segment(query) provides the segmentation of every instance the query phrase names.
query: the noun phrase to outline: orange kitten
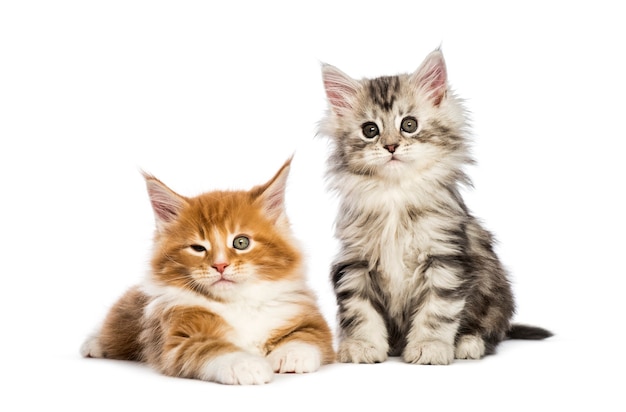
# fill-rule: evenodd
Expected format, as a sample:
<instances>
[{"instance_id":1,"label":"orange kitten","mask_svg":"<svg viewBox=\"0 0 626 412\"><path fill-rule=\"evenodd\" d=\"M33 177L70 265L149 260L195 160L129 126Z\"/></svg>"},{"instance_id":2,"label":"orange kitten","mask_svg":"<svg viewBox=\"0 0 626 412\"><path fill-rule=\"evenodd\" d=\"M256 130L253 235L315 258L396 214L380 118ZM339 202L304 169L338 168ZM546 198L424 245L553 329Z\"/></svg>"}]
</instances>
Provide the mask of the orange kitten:
<instances>
[{"instance_id":1,"label":"orange kitten","mask_svg":"<svg viewBox=\"0 0 626 412\"><path fill-rule=\"evenodd\" d=\"M199 379L227 384L262 384L270 381L275 373L303 373L316 371L321 365L334 361L331 332L317 305L316 299L306 284L301 253L291 233L284 206L284 193L290 165L289 160L270 181L249 191L215 191L191 198L178 195L153 176L144 174L156 221L152 270L141 284L130 289L111 309L98 332L84 343L81 349L82 356L144 361L166 375Z\"/></svg>"}]
</instances>

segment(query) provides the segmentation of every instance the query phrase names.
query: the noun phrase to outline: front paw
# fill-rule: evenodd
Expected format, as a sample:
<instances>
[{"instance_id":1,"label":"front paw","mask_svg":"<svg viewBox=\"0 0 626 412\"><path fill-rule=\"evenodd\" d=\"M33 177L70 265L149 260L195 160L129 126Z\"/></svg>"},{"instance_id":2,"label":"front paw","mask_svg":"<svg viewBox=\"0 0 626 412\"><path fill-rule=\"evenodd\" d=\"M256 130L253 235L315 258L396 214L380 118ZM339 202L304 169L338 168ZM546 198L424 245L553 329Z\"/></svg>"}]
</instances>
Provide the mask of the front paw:
<instances>
[{"instance_id":1,"label":"front paw","mask_svg":"<svg viewBox=\"0 0 626 412\"><path fill-rule=\"evenodd\" d=\"M243 352L236 352L220 356L208 362L204 367L201 376L202 379L230 385L242 385L263 384L271 381L273 377L273 371L268 362L265 358Z\"/></svg>"},{"instance_id":2,"label":"front paw","mask_svg":"<svg viewBox=\"0 0 626 412\"><path fill-rule=\"evenodd\" d=\"M448 365L454 360L454 345L439 341L420 341L422 342L409 343L406 347L402 355L405 362L417 364L442 365Z\"/></svg>"},{"instance_id":3,"label":"front paw","mask_svg":"<svg viewBox=\"0 0 626 412\"><path fill-rule=\"evenodd\" d=\"M346 339L339 343L338 358L339 362L348 363L365 363L369 364L382 362L386 360L388 356L387 352L387 348L376 347L373 343L362 340L350 339Z\"/></svg>"},{"instance_id":4,"label":"front paw","mask_svg":"<svg viewBox=\"0 0 626 412\"><path fill-rule=\"evenodd\" d=\"M319 349L313 345L302 342L296 342L294 341L283 344L270 353L267 358L274 372L281 373L305 373L317 371L321 364L321 353Z\"/></svg>"}]
</instances>

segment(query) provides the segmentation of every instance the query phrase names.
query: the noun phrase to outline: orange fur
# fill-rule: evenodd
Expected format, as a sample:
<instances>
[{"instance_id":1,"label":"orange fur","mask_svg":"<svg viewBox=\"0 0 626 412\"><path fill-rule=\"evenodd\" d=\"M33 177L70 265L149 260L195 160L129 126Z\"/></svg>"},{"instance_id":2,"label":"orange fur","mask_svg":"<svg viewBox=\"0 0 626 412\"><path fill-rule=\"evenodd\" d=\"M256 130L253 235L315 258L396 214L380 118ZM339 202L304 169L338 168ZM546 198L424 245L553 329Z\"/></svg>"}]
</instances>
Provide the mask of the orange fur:
<instances>
[{"instance_id":1,"label":"orange fur","mask_svg":"<svg viewBox=\"0 0 626 412\"><path fill-rule=\"evenodd\" d=\"M270 353L278 347L283 344L294 341L303 341L317 345L321 350L323 363L333 363L335 360L335 352L329 342L330 337L326 323L318 308L313 304L308 304L308 310L299 316L292 319L281 329L274 331L273 335L267 340L265 347L266 353Z\"/></svg>"},{"instance_id":2,"label":"orange fur","mask_svg":"<svg viewBox=\"0 0 626 412\"><path fill-rule=\"evenodd\" d=\"M289 169L289 160L270 181L249 191L213 191L191 198L178 195L153 176L144 174L157 223L151 272L143 283L130 289L111 309L99 331L85 342L82 349L83 356L134 360L146 362L166 375L238 384L256 384L270 381L272 372L311 372L335 359L330 330L317 305L314 294L306 286L300 249L292 236L284 208L284 191Z\"/></svg>"}]
</instances>

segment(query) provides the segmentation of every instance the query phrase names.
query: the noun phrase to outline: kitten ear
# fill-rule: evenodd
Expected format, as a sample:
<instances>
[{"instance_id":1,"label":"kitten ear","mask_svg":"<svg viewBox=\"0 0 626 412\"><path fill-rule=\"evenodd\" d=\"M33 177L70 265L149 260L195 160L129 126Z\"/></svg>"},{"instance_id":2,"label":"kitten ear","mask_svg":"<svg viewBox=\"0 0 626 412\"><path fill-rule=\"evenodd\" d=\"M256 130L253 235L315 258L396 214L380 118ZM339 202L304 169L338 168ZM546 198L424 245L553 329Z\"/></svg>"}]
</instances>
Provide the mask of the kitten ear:
<instances>
[{"instance_id":1,"label":"kitten ear","mask_svg":"<svg viewBox=\"0 0 626 412\"><path fill-rule=\"evenodd\" d=\"M285 195L286 185L290 169L291 158L285 162L285 163L272 179L266 184L252 190L252 194L255 198L255 203L258 203L268 218L275 223L286 218L285 207Z\"/></svg>"},{"instance_id":2,"label":"kitten ear","mask_svg":"<svg viewBox=\"0 0 626 412\"><path fill-rule=\"evenodd\" d=\"M179 215L181 210L187 203L184 197L179 195L170 189L163 183L153 176L144 172L142 172L146 182L147 189L152 207L155 215L157 229L161 229L166 224L176 219Z\"/></svg>"},{"instance_id":3,"label":"kitten ear","mask_svg":"<svg viewBox=\"0 0 626 412\"><path fill-rule=\"evenodd\" d=\"M411 80L416 87L426 93L435 106L438 106L445 97L447 90L447 72L444 58L440 48L429 54L421 65L411 76Z\"/></svg>"},{"instance_id":4,"label":"kitten ear","mask_svg":"<svg viewBox=\"0 0 626 412\"><path fill-rule=\"evenodd\" d=\"M355 80L332 65L322 63L322 74L324 86L327 98L334 112L340 116L348 109L352 109L356 95L359 89L359 82Z\"/></svg>"}]
</instances>

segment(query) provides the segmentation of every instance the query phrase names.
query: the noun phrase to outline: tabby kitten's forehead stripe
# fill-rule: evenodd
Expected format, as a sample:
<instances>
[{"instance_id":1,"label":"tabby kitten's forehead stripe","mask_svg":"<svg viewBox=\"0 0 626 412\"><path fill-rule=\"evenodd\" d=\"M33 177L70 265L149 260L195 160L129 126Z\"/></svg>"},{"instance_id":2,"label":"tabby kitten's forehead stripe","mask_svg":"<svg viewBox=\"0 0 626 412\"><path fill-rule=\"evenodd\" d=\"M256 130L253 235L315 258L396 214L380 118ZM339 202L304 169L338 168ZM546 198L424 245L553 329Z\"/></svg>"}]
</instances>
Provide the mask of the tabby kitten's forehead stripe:
<instances>
[{"instance_id":1,"label":"tabby kitten's forehead stripe","mask_svg":"<svg viewBox=\"0 0 626 412\"><path fill-rule=\"evenodd\" d=\"M514 302L507 275L492 247L493 238L469 212L460 194L462 185L472 186L463 169L473 162L469 152L469 136L465 109L448 85L446 67L441 50L434 50L413 73L358 80L327 64L322 66L323 81L329 105L327 114L320 124L320 132L330 138L332 146L327 169L328 186L339 195L339 211L335 226L340 249L332 265L331 276L337 299L340 332L339 361L375 363L391 355L402 355L407 362L423 364L448 364L455 358L479 358L494 351L497 343L508 336L550 336L549 331L530 327L536 334L510 324L514 311Z\"/></svg>"},{"instance_id":2,"label":"tabby kitten's forehead stripe","mask_svg":"<svg viewBox=\"0 0 626 412\"><path fill-rule=\"evenodd\" d=\"M291 232L284 205L284 195L290 161L288 161L270 181L249 191L214 191L194 197L184 197L174 192L153 176L144 174L156 221L152 265L152 270L140 285L132 288L114 304L98 332L86 340L81 350L83 356L134 360L146 362L166 375L209 380L226 384L263 384L272 380L273 373L303 373L316 371L320 366L335 361L331 332L317 305L316 298L306 284L302 254Z\"/></svg>"},{"instance_id":3,"label":"tabby kitten's forehead stripe","mask_svg":"<svg viewBox=\"0 0 626 412\"><path fill-rule=\"evenodd\" d=\"M384 110L390 112L394 106L395 101L400 88L400 79L396 76L386 76L367 81L369 82L366 87L368 94L367 98L371 100L375 104Z\"/></svg>"}]
</instances>

